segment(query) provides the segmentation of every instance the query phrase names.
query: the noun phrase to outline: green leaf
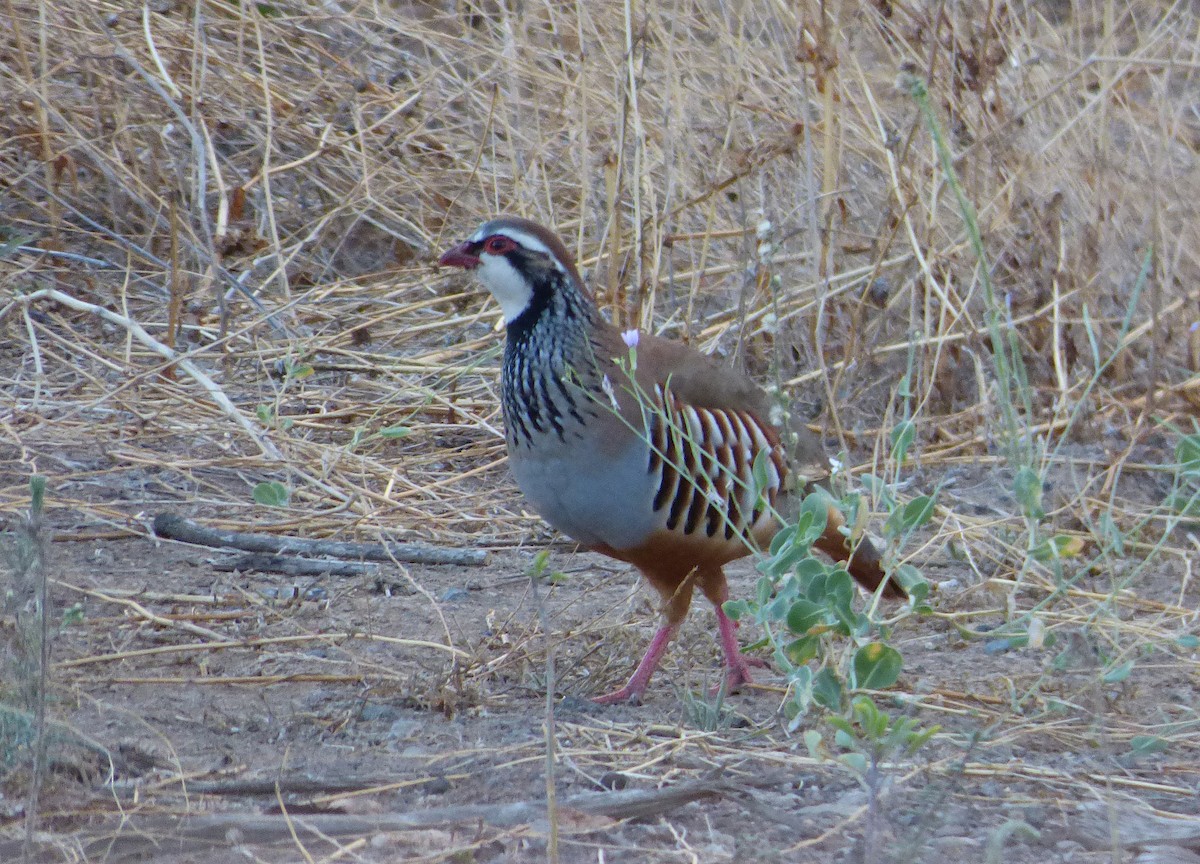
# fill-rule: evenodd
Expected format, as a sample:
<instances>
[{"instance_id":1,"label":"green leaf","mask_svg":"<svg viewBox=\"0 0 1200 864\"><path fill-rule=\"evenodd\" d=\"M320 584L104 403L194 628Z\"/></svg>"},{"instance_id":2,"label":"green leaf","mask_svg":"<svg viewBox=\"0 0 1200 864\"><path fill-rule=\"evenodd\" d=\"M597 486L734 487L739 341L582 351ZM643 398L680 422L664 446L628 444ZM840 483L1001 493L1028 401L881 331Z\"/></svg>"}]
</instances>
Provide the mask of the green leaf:
<instances>
[{"instance_id":1,"label":"green leaf","mask_svg":"<svg viewBox=\"0 0 1200 864\"><path fill-rule=\"evenodd\" d=\"M730 600L722 604L722 608L728 617L735 622L738 621L750 611L750 604L744 600Z\"/></svg>"},{"instance_id":2,"label":"green leaf","mask_svg":"<svg viewBox=\"0 0 1200 864\"><path fill-rule=\"evenodd\" d=\"M1043 485L1041 477L1031 467L1023 466L1018 470L1014 479L1013 492L1025 516L1034 520L1041 520L1045 515L1042 505Z\"/></svg>"},{"instance_id":3,"label":"green leaf","mask_svg":"<svg viewBox=\"0 0 1200 864\"><path fill-rule=\"evenodd\" d=\"M0 244L0 259L9 257L19 247L26 244L32 238L20 235L14 235Z\"/></svg>"},{"instance_id":4,"label":"green leaf","mask_svg":"<svg viewBox=\"0 0 1200 864\"><path fill-rule=\"evenodd\" d=\"M830 716L828 719L829 724L835 728L835 742L842 747L850 747L854 745L855 741L855 732L854 728L848 720L840 716Z\"/></svg>"},{"instance_id":5,"label":"green leaf","mask_svg":"<svg viewBox=\"0 0 1200 864\"><path fill-rule=\"evenodd\" d=\"M801 504L795 533L796 541L803 544L806 548L822 536L827 527L830 499L822 492L816 492L806 496Z\"/></svg>"},{"instance_id":6,"label":"green leaf","mask_svg":"<svg viewBox=\"0 0 1200 864\"><path fill-rule=\"evenodd\" d=\"M257 484L252 491L253 500L257 503L266 506L284 508L288 506L290 499L290 493L285 485L277 481L265 481Z\"/></svg>"},{"instance_id":7,"label":"green leaf","mask_svg":"<svg viewBox=\"0 0 1200 864\"><path fill-rule=\"evenodd\" d=\"M932 738L936 734L941 730L941 726L936 724L927 729L917 732L910 737L905 749L907 755L912 756Z\"/></svg>"},{"instance_id":8,"label":"green leaf","mask_svg":"<svg viewBox=\"0 0 1200 864\"><path fill-rule=\"evenodd\" d=\"M909 532L928 523L934 514L935 508L935 498L931 496L920 496L908 502L903 509L903 526L905 532Z\"/></svg>"},{"instance_id":9,"label":"green leaf","mask_svg":"<svg viewBox=\"0 0 1200 864\"><path fill-rule=\"evenodd\" d=\"M878 690L892 686L898 680L903 663L900 653L894 649L882 643L871 643L859 649L855 654L852 664L852 683L855 688Z\"/></svg>"},{"instance_id":10,"label":"green leaf","mask_svg":"<svg viewBox=\"0 0 1200 864\"><path fill-rule=\"evenodd\" d=\"M833 609L845 615L852 615L853 598L857 595L852 578L843 566L839 565L829 571L825 581L825 593L826 603Z\"/></svg>"},{"instance_id":11,"label":"green leaf","mask_svg":"<svg viewBox=\"0 0 1200 864\"><path fill-rule=\"evenodd\" d=\"M824 596L825 590L824 585L831 566L811 555L807 555L796 563L794 570L799 589L803 593L820 603L819 597L812 597L813 586L820 584L819 590L820 596Z\"/></svg>"},{"instance_id":12,"label":"green leaf","mask_svg":"<svg viewBox=\"0 0 1200 864\"><path fill-rule=\"evenodd\" d=\"M541 550L536 554L526 573L532 578L536 578L540 577L545 573L549 566L550 556L549 550Z\"/></svg>"},{"instance_id":13,"label":"green leaf","mask_svg":"<svg viewBox=\"0 0 1200 864\"><path fill-rule=\"evenodd\" d=\"M1182 470L1193 472L1200 472L1200 433L1182 437L1175 447L1175 457Z\"/></svg>"},{"instance_id":14,"label":"green leaf","mask_svg":"<svg viewBox=\"0 0 1200 864\"><path fill-rule=\"evenodd\" d=\"M812 698L815 703L831 711L841 711L845 688L834 671L825 666L813 677Z\"/></svg>"},{"instance_id":15,"label":"green leaf","mask_svg":"<svg viewBox=\"0 0 1200 864\"><path fill-rule=\"evenodd\" d=\"M1134 667L1134 660L1129 660L1107 671L1103 677L1104 682L1108 684L1113 684L1122 682L1126 680Z\"/></svg>"},{"instance_id":16,"label":"green leaf","mask_svg":"<svg viewBox=\"0 0 1200 864\"><path fill-rule=\"evenodd\" d=\"M781 553L794 542L794 532L783 530L779 530L772 539L769 547L768 554L773 557Z\"/></svg>"},{"instance_id":17,"label":"green leaf","mask_svg":"<svg viewBox=\"0 0 1200 864\"><path fill-rule=\"evenodd\" d=\"M761 607L763 619L770 621L777 621L785 618L793 601L791 598L777 595L768 603Z\"/></svg>"},{"instance_id":18,"label":"green leaf","mask_svg":"<svg viewBox=\"0 0 1200 864\"><path fill-rule=\"evenodd\" d=\"M1141 735L1130 738L1130 745L1132 753L1136 756L1145 756L1165 752L1169 747L1169 741L1157 736Z\"/></svg>"},{"instance_id":19,"label":"green leaf","mask_svg":"<svg viewBox=\"0 0 1200 864\"><path fill-rule=\"evenodd\" d=\"M1190 634L1186 634L1178 637L1176 641L1179 646L1186 649L1195 649L1200 647L1200 637Z\"/></svg>"},{"instance_id":20,"label":"green leaf","mask_svg":"<svg viewBox=\"0 0 1200 864\"><path fill-rule=\"evenodd\" d=\"M915 438L915 426L911 421L905 420L897 424L892 430L890 436L892 448L892 459L902 463Z\"/></svg>"},{"instance_id":21,"label":"green leaf","mask_svg":"<svg viewBox=\"0 0 1200 864\"><path fill-rule=\"evenodd\" d=\"M83 603L76 603L63 610L60 628L64 629L68 627L83 623L86 617L86 611Z\"/></svg>"},{"instance_id":22,"label":"green leaf","mask_svg":"<svg viewBox=\"0 0 1200 864\"><path fill-rule=\"evenodd\" d=\"M906 563L894 568L890 574L890 578L899 584L917 605L927 597L930 586L915 566Z\"/></svg>"},{"instance_id":23,"label":"green leaf","mask_svg":"<svg viewBox=\"0 0 1200 864\"><path fill-rule=\"evenodd\" d=\"M823 743L821 733L815 729L808 729L803 734L803 740L810 757L819 760L827 756Z\"/></svg>"},{"instance_id":24,"label":"green leaf","mask_svg":"<svg viewBox=\"0 0 1200 864\"><path fill-rule=\"evenodd\" d=\"M890 514L885 523L884 532L889 539L894 539L908 534L930 520L935 510L935 498L931 496L919 496L906 503L903 507L896 508Z\"/></svg>"},{"instance_id":25,"label":"green leaf","mask_svg":"<svg viewBox=\"0 0 1200 864\"><path fill-rule=\"evenodd\" d=\"M384 438L395 439L401 439L409 436L412 430L408 427L396 425L382 428L379 432L379 435Z\"/></svg>"},{"instance_id":26,"label":"green leaf","mask_svg":"<svg viewBox=\"0 0 1200 864\"><path fill-rule=\"evenodd\" d=\"M1200 517L1200 492L1188 494L1184 493L1176 493L1169 496L1165 503L1172 510L1182 516L1189 518Z\"/></svg>"},{"instance_id":27,"label":"green leaf","mask_svg":"<svg viewBox=\"0 0 1200 864\"><path fill-rule=\"evenodd\" d=\"M1101 536L1117 556L1123 556L1125 553L1124 534L1116 524L1109 509L1100 514L1099 524Z\"/></svg>"},{"instance_id":28,"label":"green leaf","mask_svg":"<svg viewBox=\"0 0 1200 864\"><path fill-rule=\"evenodd\" d=\"M786 619L787 626L792 633L801 636L807 635L814 627L822 623L824 616L824 607L805 599L798 599L792 603L788 611Z\"/></svg>"},{"instance_id":29,"label":"green leaf","mask_svg":"<svg viewBox=\"0 0 1200 864\"><path fill-rule=\"evenodd\" d=\"M806 666L801 666L791 671L789 675L790 691L790 698L785 705L785 712L789 718L789 731L794 732L808 712L812 703L812 670Z\"/></svg>"},{"instance_id":30,"label":"green leaf","mask_svg":"<svg viewBox=\"0 0 1200 864\"><path fill-rule=\"evenodd\" d=\"M839 761L846 765L850 770L861 776L866 774L868 767L867 757L863 753L852 752L843 754L839 757Z\"/></svg>"},{"instance_id":31,"label":"green leaf","mask_svg":"<svg viewBox=\"0 0 1200 864\"><path fill-rule=\"evenodd\" d=\"M756 502L761 502L769 483L769 466L770 454L766 448L756 454L752 467L752 478L753 484L752 489Z\"/></svg>"},{"instance_id":32,"label":"green leaf","mask_svg":"<svg viewBox=\"0 0 1200 864\"><path fill-rule=\"evenodd\" d=\"M758 578L756 589L756 596L755 601L760 608L766 605L771 599L774 589L774 581L766 576Z\"/></svg>"},{"instance_id":33,"label":"green leaf","mask_svg":"<svg viewBox=\"0 0 1200 864\"><path fill-rule=\"evenodd\" d=\"M1045 563L1050 561L1077 557L1085 547L1084 541L1081 537L1066 535L1058 535L1043 540L1030 551L1031 556L1038 562Z\"/></svg>"},{"instance_id":34,"label":"green leaf","mask_svg":"<svg viewBox=\"0 0 1200 864\"><path fill-rule=\"evenodd\" d=\"M862 695L855 698L852 707L865 736L873 741L882 743L887 733L889 718L885 712L881 712L869 696Z\"/></svg>"},{"instance_id":35,"label":"green leaf","mask_svg":"<svg viewBox=\"0 0 1200 864\"><path fill-rule=\"evenodd\" d=\"M873 495L882 495L887 489L888 484L881 478L869 473L865 473L858 475L859 482Z\"/></svg>"},{"instance_id":36,"label":"green leaf","mask_svg":"<svg viewBox=\"0 0 1200 864\"><path fill-rule=\"evenodd\" d=\"M770 558L766 563L763 572L772 577L779 577L790 572L801 562L812 557L808 547L802 545L789 543L784 550Z\"/></svg>"},{"instance_id":37,"label":"green leaf","mask_svg":"<svg viewBox=\"0 0 1200 864\"><path fill-rule=\"evenodd\" d=\"M788 661L795 666L803 666L817 656L820 644L820 636L812 635L797 639L784 646L783 652Z\"/></svg>"},{"instance_id":38,"label":"green leaf","mask_svg":"<svg viewBox=\"0 0 1200 864\"><path fill-rule=\"evenodd\" d=\"M30 498L30 508L29 515L31 524L36 524L41 521L44 504L47 481L45 475L35 474L29 478Z\"/></svg>"}]
</instances>

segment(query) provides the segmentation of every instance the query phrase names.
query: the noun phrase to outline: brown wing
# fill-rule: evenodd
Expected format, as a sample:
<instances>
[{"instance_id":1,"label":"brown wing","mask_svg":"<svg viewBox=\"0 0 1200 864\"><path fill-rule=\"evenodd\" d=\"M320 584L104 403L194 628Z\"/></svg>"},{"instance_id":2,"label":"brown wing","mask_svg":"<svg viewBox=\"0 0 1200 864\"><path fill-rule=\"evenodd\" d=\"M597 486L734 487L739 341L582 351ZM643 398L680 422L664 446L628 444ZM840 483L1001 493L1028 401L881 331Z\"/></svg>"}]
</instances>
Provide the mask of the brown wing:
<instances>
[{"instance_id":1,"label":"brown wing","mask_svg":"<svg viewBox=\"0 0 1200 864\"><path fill-rule=\"evenodd\" d=\"M789 467L810 484L824 480L827 472L822 446L813 432L791 421L782 436L771 420L771 403L767 394L745 375L684 344L641 333L636 348L637 412L644 412L651 402L659 410L649 412L652 443L650 469L658 483L654 510L665 514L667 531L690 538L702 536L744 545L751 537L763 545L772 535L774 516L760 505L774 506L777 496L789 490ZM838 509L829 501L827 531L814 545L837 560L846 561L850 575L872 592L886 579L879 553L865 536L852 548L841 530L845 523ZM625 358L630 352L615 328L607 328L601 339L607 356ZM766 489L756 489L752 471L756 457L765 450L769 466ZM903 597L905 592L891 579L883 590L888 596Z\"/></svg>"},{"instance_id":2,"label":"brown wing","mask_svg":"<svg viewBox=\"0 0 1200 864\"><path fill-rule=\"evenodd\" d=\"M636 347L639 367L639 378L644 384L666 386L669 380L671 389L680 401L697 408L717 408L748 412L765 420L770 416L770 401L762 389L744 374L687 345L650 334L641 333Z\"/></svg>"},{"instance_id":3,"label":"brown wing","mask_svg":"<svg viewBox=\"0 0 1200 864\"><path fill-rule=\"evenodd\" d=\"M651 450L648 468L656 491L652 506L666 530L685 537L706 538L715 543L729 544L730 558L745 553L748 542L762 542L775 530L770 510L782 488L787 469L773 429L760 423L750 412L691 405L683 401L672 389L655 388L654 397L659 408L650 416ZM755 463L761 464L760 477L754 478Z\"/></svg>"}]
</instances>

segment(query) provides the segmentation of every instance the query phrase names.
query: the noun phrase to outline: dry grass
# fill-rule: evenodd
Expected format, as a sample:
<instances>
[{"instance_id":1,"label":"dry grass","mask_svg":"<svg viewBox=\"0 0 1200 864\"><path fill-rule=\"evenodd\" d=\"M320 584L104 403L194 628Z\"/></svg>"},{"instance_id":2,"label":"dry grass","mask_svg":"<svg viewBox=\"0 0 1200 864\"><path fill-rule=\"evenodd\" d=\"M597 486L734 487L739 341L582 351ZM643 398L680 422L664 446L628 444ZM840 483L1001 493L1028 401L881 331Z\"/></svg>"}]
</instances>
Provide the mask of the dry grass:
<instances>
[{"instance_id":1,"label":"dry grass","mask_svg":"<svg viewBox=\"0 0 1200 864\"><path fill-rule=\"evenodd\" d=\"M958 580L937 611L953 625L1032 611L1046 631L1087 645L1102 667L1058 695L1088 703L1069 721L1023 719L1012 707L1047 706L1038 675L1013 685L1013 703L988 705L946 680L911 700L931 713L963 714L1014 742L1049 739L1068 751L1094 743L1109 670L1152 656L1180 681L1196 678L1196 660L1175 639L1195 630L1197 539L1160 507L1176 430L1193 431L1200 406L1200 120L1197 115L1200 19L1189 5L1155 1L982 4L714 2L617 3L279 2L0 2L9 26L0 37L0 241L0 451L7 461L0 510L14 516L28 501L28 474L49 476L48 515L63 540L147 535L154 513L175 507L217 526L351 539L387 536L502 548L545 535L506 479L497 399L498 309L473 286L432 266L436 254L499 210L555 224L613 315L728 354L763 380L775 380L872 474L945 489L933 528L899 553L938 580ZM1043 532L1080 537L1092 575L1060 591L1053 570L1029 558L1030 524L987 477L1008 477L986 299L966 225L917 105L899 82L912 74L926 80L966 198L974 205L1004 328L1022 358L1029 383L1014 387L1032 465L1048 486ZM1137 735L1162 735L1180 761L1198 757L1195 740L1164 726L1166 714L1115 719L1101 737L1113 753ZM887 436L906 415L917 424L917 457L896 466ZM282 481L292 493L287 510L263 509L250 494L264 480ZM1104 788L1104 770L1063 780ZM926 638L914 622L897 646Z\"/></svg>"}]
</instances>

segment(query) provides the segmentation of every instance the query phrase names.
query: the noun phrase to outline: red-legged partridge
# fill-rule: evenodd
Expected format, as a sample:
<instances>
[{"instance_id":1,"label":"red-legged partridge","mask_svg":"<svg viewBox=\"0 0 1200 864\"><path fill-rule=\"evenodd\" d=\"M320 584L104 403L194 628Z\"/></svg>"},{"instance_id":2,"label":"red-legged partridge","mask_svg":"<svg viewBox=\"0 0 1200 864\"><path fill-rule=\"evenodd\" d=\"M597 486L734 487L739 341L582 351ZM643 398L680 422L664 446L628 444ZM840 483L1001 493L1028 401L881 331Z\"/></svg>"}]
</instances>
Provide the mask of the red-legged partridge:
<instances>
[{"instance_id":1,"label":"red-legged partridge","mask_svg":"<svg viewBox=\"0 0 1200 864\"><path fill-rule=\"evenodd\" d=\"M546 521L587 548L634 564L662 597L664 621L627 685L597 702L639 701L672 637L686 616L696 585L715 606L730 691L749 681L748 660L739 650L734 624L721 609L729 594L722 566L768 544L780 526L772 508L788 484L788 466L766 394L745 376L681 343L634 331L623 334L601 316L561 241L549 230L524 218L503 217L484 223L471 238L442 255L438 264L474 270L498 301L508 327L500 390L511 470L526 498ZM827 531L816 546L835 558L847 561L850 574L872 592L886 579L876 550L865 540L849 550L839 511L830 505ZM894 581L883 587L889 596L904 596ZM809 452L821 449L809 432Z\"/></svg>"}]
</instances>

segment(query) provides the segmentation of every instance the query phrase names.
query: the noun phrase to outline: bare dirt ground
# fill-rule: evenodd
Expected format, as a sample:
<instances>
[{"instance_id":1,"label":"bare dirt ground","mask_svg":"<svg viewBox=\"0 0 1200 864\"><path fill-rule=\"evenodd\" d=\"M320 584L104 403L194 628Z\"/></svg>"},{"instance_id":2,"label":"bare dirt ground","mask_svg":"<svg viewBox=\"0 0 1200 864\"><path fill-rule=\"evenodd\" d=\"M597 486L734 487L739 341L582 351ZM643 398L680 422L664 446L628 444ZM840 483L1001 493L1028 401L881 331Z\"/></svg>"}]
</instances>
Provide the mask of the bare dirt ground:
<instances>
[{"instance_id":1,"label":"bare dirt ground","mask_svg":"<svg viewBox=\"0 0 1200 864\"><path fill-rule=\"evenodd\" d=\"M642 706L595 707L586 698L621 683L655 624L649 597L624 566L556 544L550 561L559 578L540 584L541 614L528 577L534 550L495 550L485 566L385 566L378 576L302 578L225 571L213 565L230 553L153 539L113 537L85 513L63 509L52 518L48 569L55 608L79 607L81 617L54 637L56 731L42 804L62 860L236 861L252 849L257 860L283 861L351 854L358 860L536 861L546 854L544 687L550 650L558 679L555 719L562 861L982 860L990 845L1006 841L1004 861L1111 861L1103 830L1107 818L1077 805L1135 801L1178 813L1195 813L1195 743L1139 758L1131 755L1131 734L1186 722L1197 697L1196 680L1165 657L1141 665L1135 680L1104 684L1094 638L1083 625L1066 628L1058 649L994 651L983 638L965 638L957 621L979 634L1004 621L1004 611L987 591L965 588L965 569L945 556L927 561L926 577L947 587L934 595L935 616L903 618L892 635L906 662L893 707L945 730L916 758L885 766L876 802L845 767L812 758L798 735L785 735L779 712L784 681L765 669L752 689L726 699L715 722L699 711L719 667L710 610L697 607ZM1144 625L1175 605L1180 573L1162 569L1145 575L1119 614ZM976 470L959 474L959 510L985 509L997 493L994 472ZM139 515L98 465L92 477L57 487ZM646 803L646 812L607 810L635 792L662 794L682 795ZM753 568L743 562L730 579L736 597L753 591ZM1086 611L1086 592L1110 590L1099 577L1087 580L1069 606ZM402 831L375 820L397 815L431 820ZM250 814L281 814L261 835L244 822ZM161 472L146 471L140 488L157 486ZM1036 840L1014 829L1020 822L1041 833ZM1072 662L1054 665L1071 639ZM119 812L129 822L102 829ZM76 459L53 447L43 456Z\"/></svg>"},{"instance_id":2,"label":"bare dirt ground","mask_svg":"<svg viewBox=\"0 0 1200 864\"><path fill-rule=\"evenodd\" d=\"M1190 479L1178 463L1200 415L1200 149L1195 8L1175 3L796 3L154 2L7 1L0 11L0 221L0 594L0 862L813 862L1200 862L1200 638L1195 464ZM508 476L499 428L497 307L469 280L434 269L435 256L499 210L555 225L611 316L712 351L789 396L861 483L870 474L865 526L880 537L891 512L935 495L930 521L910 536L885 537L889 566L913 565L932 585L927 609L857 601L904 660L899 680L873 697L887 713L939 731L913 753L892 747L878 764L855 763L833 727L845 714L815 706L789 730L790 680L773 664L742 694L710 697L720 664L711 611L700 600L641 706L596 707L588 699L623 682L657 624L650 596L625 566L575 550L528 511ZM386 562L358 575L287 575L229 550L159 539L151 526L165 512L226 532L489 551L483 565ZM47 478L44 524L31 547L22 542L34 475ZM831 635L819 663L843 676L857 645ZM734 597L752 597L758 576L750 559L730 568ZM1038 507L1018 494L1032 475L1043 493ZM40 568L16 554L42 545Z\"/></svg>"}]
</instances>

